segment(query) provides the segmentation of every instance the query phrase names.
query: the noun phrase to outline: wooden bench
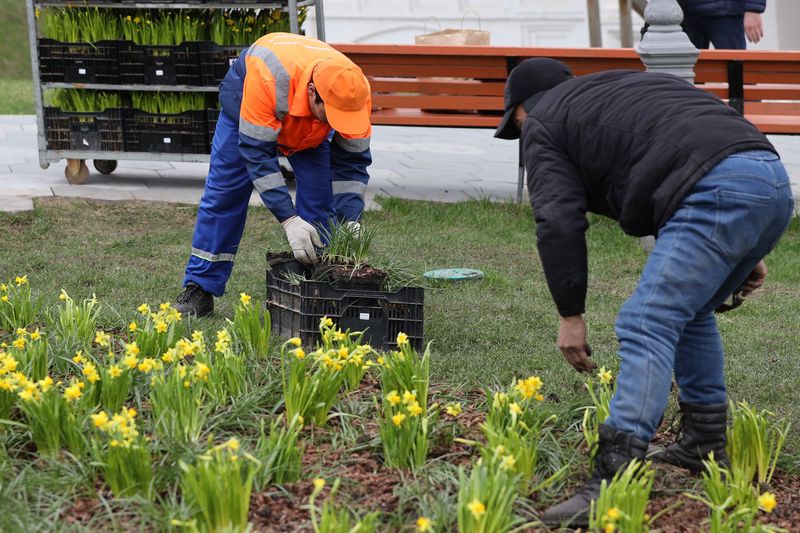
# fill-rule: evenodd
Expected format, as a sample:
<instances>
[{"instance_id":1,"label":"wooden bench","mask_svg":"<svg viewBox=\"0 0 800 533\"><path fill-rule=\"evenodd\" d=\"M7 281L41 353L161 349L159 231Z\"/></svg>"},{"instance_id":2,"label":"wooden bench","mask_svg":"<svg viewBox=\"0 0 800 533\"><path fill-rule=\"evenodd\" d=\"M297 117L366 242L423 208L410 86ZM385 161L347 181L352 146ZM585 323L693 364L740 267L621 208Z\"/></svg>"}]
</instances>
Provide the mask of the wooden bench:
<instances>
[{"instance_id":1,"label":"wooden bench","mask_svg":"<svg viewBox=\"0 0 800 533\"><path fill-rule=\"evenodd\" d=\"M360 66L371 82L373 107L372 123L378 125L496 128L502 115L504 83L510 70L525 58L550 57L567 63L578 76L613 69L645 70L635 49L590 49L389 45L340 44L334 46ZM766 134L800 134L800 52L708 51L701 51L696 68L696 84L728 101ZM521 201L524 176L520 146L517 200Z\"/></svg>"}]
</instances>

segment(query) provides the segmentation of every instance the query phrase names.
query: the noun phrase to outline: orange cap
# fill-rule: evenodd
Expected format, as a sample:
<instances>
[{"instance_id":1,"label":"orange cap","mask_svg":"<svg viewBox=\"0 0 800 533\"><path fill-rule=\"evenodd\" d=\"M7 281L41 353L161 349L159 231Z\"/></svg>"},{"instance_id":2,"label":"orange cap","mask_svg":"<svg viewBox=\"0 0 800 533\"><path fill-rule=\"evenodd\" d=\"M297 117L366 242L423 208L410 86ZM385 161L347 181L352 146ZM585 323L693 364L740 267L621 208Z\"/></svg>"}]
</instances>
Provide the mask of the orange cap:
<instances>
[{"instance_id":1,"label":"orange cap","mask_svg":"<svg viewBox=\"0 0 800 533\"><path fill-rule=\"evenodd\" d=\"M370 127L368 102L371 90L368 82L360 68L345 58L330 57L322 60L316 66L313 72L313 82L319 94L325 105L327 119L332 128L341 133L349 135L359 135L367 131Z\"/></svg>"}]
</instances>

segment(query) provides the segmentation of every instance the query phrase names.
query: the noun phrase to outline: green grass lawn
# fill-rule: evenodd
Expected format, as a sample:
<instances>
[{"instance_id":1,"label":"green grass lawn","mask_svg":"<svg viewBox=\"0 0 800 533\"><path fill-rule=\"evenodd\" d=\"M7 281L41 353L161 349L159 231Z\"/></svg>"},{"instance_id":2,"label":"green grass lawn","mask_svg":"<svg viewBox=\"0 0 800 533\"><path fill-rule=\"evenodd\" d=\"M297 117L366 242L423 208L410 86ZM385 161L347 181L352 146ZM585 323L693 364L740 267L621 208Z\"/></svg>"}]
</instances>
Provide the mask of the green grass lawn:
<instances>
[{"instance_id":1,"label":"green grass lawn","mask_svg":"<svg viewBox=\"0 0 800 533\"><path fill-rule=\"evenodd\" d=\"M32 83L30 79L0 79L0 115L7 114L35 114L35 104L33 92Z\"/></svg>"},{"instance_id":2,"label":"green grass lawn","mask_svg":"<svg viewBox=\"0 0 800 533\"><path fill-rule=\"evenodd\" d=\"M367 213L366 223L380 229L372 250L376 262L400 261L419 274L433 268L461 267L478 268L487 273L483 281L434 287L426 292L426 338L433 342L432 376L435 383L476 386L505 384L516 377L539 374L553 398L567 406L585 403L581 377L568 366L555 345L558 321L535 250L534 229L529 207L480 201L454 204L438 204L387 199L382 202L383 210ZM110 203L60 199L38 200L35 212L0 216L4 247L0 259L0 279L28 273L34 287L56 298L62 287L77 299L95 294L107 305L104 318L108 326L122 327L130 320L139 304L172 301L179 290L194 223L196 207L142 202ZM797 400L800 329L800 219L796 219L778 249L768 259L770 274L765 288L736 311L718 319L727 351L727 370L731 399L748 401L793 420L800 420L800 404ZM590 254L590 281L587 322L596 363L617 369L613 323L618 308L634 288L646 257L637 240L624 235L612 221L592 216L588 239ZM227 295L217 301L217 318L201 321L207 327L223 326L225 317L231 317L240 291L264 298L265 251L283 246L282 230L263 209L253 207ZM788 464L798 464L799 440L795 431L790 438Z\"/></svg>"},{"instance_id":3,"label":"green grass lawn","mask_svg":"<svg viewBox=\"0 0 800 533\"><path fill-rule=\"evenodd\" d=\"M27 22L26 1L20 0L0 0L0 11L3 15L0 19L0 80L11 79L30 79L31 75L30 52L30 47L27 29ZM0 102L4 101L5 97L0 97ZM1 90L0 95L5 94Z\"/></svg>"}]
</instances>

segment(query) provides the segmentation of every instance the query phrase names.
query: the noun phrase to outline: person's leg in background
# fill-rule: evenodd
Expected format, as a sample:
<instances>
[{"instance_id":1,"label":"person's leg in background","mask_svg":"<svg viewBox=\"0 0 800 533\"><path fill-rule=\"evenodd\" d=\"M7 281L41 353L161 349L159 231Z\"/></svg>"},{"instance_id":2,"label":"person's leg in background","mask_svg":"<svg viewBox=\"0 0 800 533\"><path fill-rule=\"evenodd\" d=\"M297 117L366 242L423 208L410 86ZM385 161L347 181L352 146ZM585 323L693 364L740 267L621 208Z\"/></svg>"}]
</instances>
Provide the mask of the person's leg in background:
<instances>
[{"instance_id":1,"label":"person's leg in background","mask_svg":"<svg viewBox=\"0 0 800 533\"><path fill-rule=\"evenodd\" d=\"M715 49L729 49L742 50L746 49L746 39L744 27L744 15L739 16L719 17L706 19L706 30L708 37Z\"/></svg>"},{"instance_id":2,"label":"person's leg in background","mask_svg":"<svg viewBox=\"0 0 800 533\"><path fill-rule=\"evenodd\" d=\"M705 49L709 48L710 39L705 27L705 22L707 19L693 15L688 13L684 13L684 17L681 25L684 31L687 35L694 46L699 49Z\"/></svg>"},{"instance_id":3,"label":"person's leg in background","mask_svg":"<svg viewBox=\"0 0 800 533\"><path fill-rule=\"evenodd\" d=\"M238 146L238 125L224 113L220 113L212 143L209 171L203 196L199 205L192 243L192 251L187 265L183 284L188 290L179 297L178 310L203 315L213 311L213 296L222 296L233 267L233 263L245 226L248 204L253 188L244 160L240 156Z\"/></svg>"}]
</instances>

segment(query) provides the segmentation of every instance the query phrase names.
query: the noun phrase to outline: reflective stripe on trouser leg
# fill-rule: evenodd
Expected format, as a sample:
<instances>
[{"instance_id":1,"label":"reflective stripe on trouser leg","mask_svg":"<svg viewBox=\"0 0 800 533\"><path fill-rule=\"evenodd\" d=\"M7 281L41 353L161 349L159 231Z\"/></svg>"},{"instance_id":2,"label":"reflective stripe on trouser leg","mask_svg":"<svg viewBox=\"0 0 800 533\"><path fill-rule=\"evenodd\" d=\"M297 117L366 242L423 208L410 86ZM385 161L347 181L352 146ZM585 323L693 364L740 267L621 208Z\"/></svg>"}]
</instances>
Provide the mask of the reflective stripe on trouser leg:
<instances>
[{"instance_id":1,"label":"reflective stripe on trouser leg","mask_svg":"<svg viewBox=\"0 0 800 533\"><path fill-rule=\"evenodd\" d=\"M308 149L294 154L288 158L295 174L296 182L296 194L295 207L298 215L305 220L324 227L334 215L333 210L333 195L331 187L330 142L326 140L316 148Z\"/></svg>"},{"instance_id":2,"label":"reflective stripe on trouser leg","mask_svg":"<svg viewBox=\"0 0 800 533\"><path fill-rule=\"evenodd\" d=\"M253 186L238 148L238 125L224 113L220 113L213 139L209 170L204 193L199 206L192 243L192 254L187 264L184 285L190 281L198 284L206 291L216 296L222 296L233 267L233 262L245 225L249 200Z\"/></svg>"}]
</instances>

